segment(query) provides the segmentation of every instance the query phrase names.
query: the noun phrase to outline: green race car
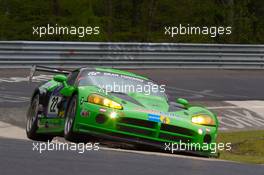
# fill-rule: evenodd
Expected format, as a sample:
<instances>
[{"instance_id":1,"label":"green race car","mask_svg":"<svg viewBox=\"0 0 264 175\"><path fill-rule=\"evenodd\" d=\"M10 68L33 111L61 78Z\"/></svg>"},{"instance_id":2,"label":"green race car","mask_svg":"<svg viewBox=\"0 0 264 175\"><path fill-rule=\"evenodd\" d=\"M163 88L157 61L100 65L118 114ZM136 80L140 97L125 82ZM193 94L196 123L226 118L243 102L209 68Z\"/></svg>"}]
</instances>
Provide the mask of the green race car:
<instances>
[{"instance_id":1,"label":"green race car","mask_svg":"<svg viewBox=\"0 0 264 175\"><path fill-rule=\"evenodd\" d=\"M85 136L102 139L118 141L122 143L131 143L135 145L141 145L169 150L197 153L201 155L212 156L216 155L216 152L212 152L213 146L215 146L218 129L218 121L216 115L205 108L189 104L187 100L180 98L176 100L177 103L169 102L165 90L164 85L159 85L148 78L129 72L108 68L81 68L71 71L61 70L45 67L36 66L32 69L31 78L36 70L58 73L54 78L37 87L33 93L27 115L27 122L26 129L27 137L33 140L44 141L52 140L53 137L63 135L66 140L74 142L79 142Z\"/></svg>"}]
</instances>

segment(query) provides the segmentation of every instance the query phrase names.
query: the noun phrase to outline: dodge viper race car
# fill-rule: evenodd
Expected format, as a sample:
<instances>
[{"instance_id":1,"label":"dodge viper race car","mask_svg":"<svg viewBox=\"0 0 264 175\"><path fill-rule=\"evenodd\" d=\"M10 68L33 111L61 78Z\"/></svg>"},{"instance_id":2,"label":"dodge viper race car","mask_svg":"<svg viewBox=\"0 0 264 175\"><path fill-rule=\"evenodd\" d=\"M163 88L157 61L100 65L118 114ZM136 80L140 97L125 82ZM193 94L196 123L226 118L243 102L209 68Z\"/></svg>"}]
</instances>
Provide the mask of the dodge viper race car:
<instances>
[{"instance_id":1,"label":"dodge viper race car","mask_svg":"<svg viewBox=\"0 0 264 175\"><path fill-rule=\"evenodd\" d=\"M58 73L52 79L37 87L33 93L27 115L27 122L26 129L27 137L33 140L44 141L52 140L53 136L59 136L63 135L65 139L69 141L78 142L83 135L114 141L152 147L164 148L164 145L179 143L215 144L217 135L218 123L216 115L203 107L190 105L187 100L180 98L173 102L169 102L165 91L154 91L155 88L151 89L148 93L128 90L125 88L119 88L119 90L105 91L109 85L122 86L129 85L129 87L136 86L150 87L149 85L160 87L151 79L129 72L108 68L80 68L72 71L60 70L46 67L34 66L31 73L31 79L36 70ZM205 155L212 156L210 149L204 150L202 146L197 150L187 150L206 154Z\"/></svg>"}]
</instances>

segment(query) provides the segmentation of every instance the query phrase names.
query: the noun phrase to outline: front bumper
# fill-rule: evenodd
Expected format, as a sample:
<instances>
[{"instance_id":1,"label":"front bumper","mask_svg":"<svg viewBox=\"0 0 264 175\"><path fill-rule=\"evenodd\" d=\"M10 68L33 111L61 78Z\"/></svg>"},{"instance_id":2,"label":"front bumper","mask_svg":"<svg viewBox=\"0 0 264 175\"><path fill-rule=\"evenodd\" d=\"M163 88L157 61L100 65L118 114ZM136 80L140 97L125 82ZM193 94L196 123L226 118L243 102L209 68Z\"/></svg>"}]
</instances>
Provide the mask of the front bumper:
<instances>
[{"instance_id":1,"label":"front bumper","mask_svg":"<svg viewBox=\"0 0 264 175\"><path fill-rule=\"evenodd\" d=\"M90 104L80 109L80 114L85 110L89 111L89 117L78 116L76 117L75 126L75 132L79 132L97 136L98 137L112 140L116 140L121 141L127 143L131 143L139 145L147 145L153 147L160 148L165 150L165 144L179 144L183 143L188 144L195 143L203 145L205 141L209 146L215 143L217 132L216 127L202 126L184 122L179 120L177 125L166 124L159 122L155 122L147 120L147 115L146 113L131 111L114 111L118 114L118 118L110 118L110 114L114 110L106 108L103 108L97 105ZM208 149L204 150L201 146L198 150L191 147L186 150L174 150L174 152L185 152L208 156L213 156L216 154L214 150ZM202 134L198 132L199 129L202 130Z\"/></svg>"}]
</instances>

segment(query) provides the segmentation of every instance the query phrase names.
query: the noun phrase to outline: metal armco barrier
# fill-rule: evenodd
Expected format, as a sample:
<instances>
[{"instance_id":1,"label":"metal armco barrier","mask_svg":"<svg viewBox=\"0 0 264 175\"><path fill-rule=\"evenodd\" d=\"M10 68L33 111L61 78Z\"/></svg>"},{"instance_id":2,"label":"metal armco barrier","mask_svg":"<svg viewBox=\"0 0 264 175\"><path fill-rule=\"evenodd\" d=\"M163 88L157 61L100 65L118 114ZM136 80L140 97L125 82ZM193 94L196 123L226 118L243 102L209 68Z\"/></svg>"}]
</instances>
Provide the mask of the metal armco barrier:
<instances>
[{"instance_id":1,"label":"metal armco barrier","mask_svg":"<svg viewBox=\"0 0 264 175\"><path fill-rule=\"evenodd\" d=\"M34 64L41 65L58 67L62 66L67 67L94 66L102 66L124 68L211 68L234 69L264 69L264 45L211 44L193 44L171 43L118 43L96 42L65 42L11 41L0 41L0 67L17 68L15 67L27 68Z\"/></svg>"}]
</instances>

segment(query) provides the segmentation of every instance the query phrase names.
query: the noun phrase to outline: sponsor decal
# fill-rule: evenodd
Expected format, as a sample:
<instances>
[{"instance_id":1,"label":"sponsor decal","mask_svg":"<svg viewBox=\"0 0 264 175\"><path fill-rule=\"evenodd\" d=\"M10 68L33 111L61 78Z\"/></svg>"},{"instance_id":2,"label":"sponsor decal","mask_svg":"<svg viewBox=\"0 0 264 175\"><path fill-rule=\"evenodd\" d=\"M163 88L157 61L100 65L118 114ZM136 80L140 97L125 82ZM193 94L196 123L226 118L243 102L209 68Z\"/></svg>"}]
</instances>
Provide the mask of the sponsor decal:
<instances>
[{"instance_id":1,"label":"sponsor decal","mask_svg":"<svg viewBox=\"0 0 264 175\"><path fill-rule=\"evenodd\" d=\"M80 104L81 106L84 102L84 97L81 97Z\"/></svg>"},{"instance_id":2,"label":"sponsor decal","mask_svg":"<svg viewBox=\"0 0 264 175\"><path fill-rule=\"evenodd\" d=\"M206 133L210 133L211 131L211 129L210 128L206 128Z\"/></svg>"},{"instance_id":3,"label":"sponsor decal","mask_svg":"<svg viewBox=\"0 0 264 175\"><path fill-rule=\"evenodd\" d=\"M105 111L106 113L106 109L102 108L100 108L99 111L104 113Z\"/></svg>"},{"instance_id":4,"label":"sponsor decal","mask_svg":"<svg viewBox=\"0 0 264 175\"><path fill-rule=\"evenodd\" d=\"M164 112L152 110L144 109L138 109L136 110L140 112L149 113L154 115L161 116L171 118L182 118L180 116L174 113Z\"/></svg>"},{"instance_id":5,"label":"sponsor decal","mask_svg":"<svg viewBox=\"0 0 264 175\"><path fill-rule=\"evenodd\" d=\"M131 80L140 81L138 82L142 82L145 81L139 78L129 76L125 75L118 74L107 72L90 72L89 71L88 76L104 76L115 77L119 77Z\"/></svg>"},{"instance_id":6,"label":"sponsor decal","mask_svg":"<svg viewBox=\"0 0 264 175\"><path fill-rule=\"evenodd\" d=\"M160 119L161 123L168 124L170 123L170 118L169 117L161 116L160 115Z\"/></svg>"},{"instance_id":7,"label":"sponsor decal","mask_svg":"<svg viewBox=\"0 0 264 175\"><path fill-rule=\"evenodd\" d=\"M89 115L89 111L83 110L81 112L81 116L84 117L88 117Z\"/></svg>"},{"instance_id":8,"label":"sponsor decal","mask_svg":"<svg viewBox=\"0 0 264 175\"><path fill-rule=\"evenodd\" d=\"M160 122L160 116L155 114L148 114L148 120L156 122Z\"/></svg>"},{"instance_id":9,"label":"sponsor decal","mask_svg":"<svg viewBox=\"0 0 264 175\"><path fill-rule=\"evenodd\" d=\"M59 117L63 118L65 114L65 112L64 111L60 111L58 115Z\"/></svg>"},{"instance_id":10,"label":"sponsor decal","mask_svg":"<svg viewBox=\"0 0 264 175\"><path fill-rule=\"evenodd\" d=\"M148 114L148 120L156 122L160 122L165 124L169 124L170 122L170 118L165 116L158 115L154 114Z\"/></svg>"}]
</instances>

